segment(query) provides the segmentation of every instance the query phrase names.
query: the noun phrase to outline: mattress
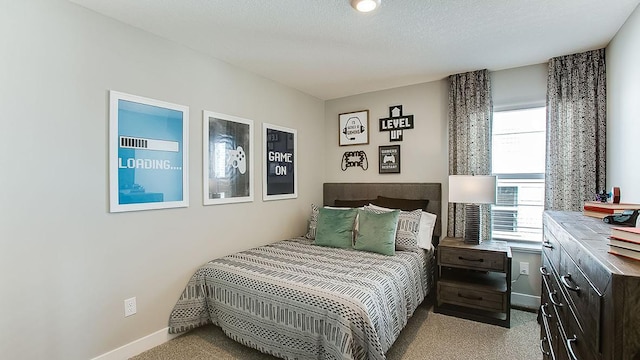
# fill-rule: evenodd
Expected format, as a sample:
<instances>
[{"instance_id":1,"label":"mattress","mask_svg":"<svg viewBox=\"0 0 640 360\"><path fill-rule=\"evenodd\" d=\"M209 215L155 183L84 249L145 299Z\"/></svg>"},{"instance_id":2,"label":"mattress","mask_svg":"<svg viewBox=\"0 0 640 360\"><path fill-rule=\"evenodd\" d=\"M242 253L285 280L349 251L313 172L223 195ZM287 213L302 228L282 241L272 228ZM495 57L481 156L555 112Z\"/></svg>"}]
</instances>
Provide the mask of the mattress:
<instances>
[{"instance_id":1,"label":"mattress","mask_svg":"<svg viewBox=\"0 0 640 360\"><path fill-rule=\"evenodd\" d=\"M179 333L210 323L220 326L227 336L245 345L284 359L384 359L385 355L417 307L424 299L432 285L433 254L417 248L411 251L397 251L395 257L355 250L313 246L313 241L305 238L295 238L252 249L211 261L198 269L189 281L170 315L169 333Z\"/></svg>"}]
</instances>

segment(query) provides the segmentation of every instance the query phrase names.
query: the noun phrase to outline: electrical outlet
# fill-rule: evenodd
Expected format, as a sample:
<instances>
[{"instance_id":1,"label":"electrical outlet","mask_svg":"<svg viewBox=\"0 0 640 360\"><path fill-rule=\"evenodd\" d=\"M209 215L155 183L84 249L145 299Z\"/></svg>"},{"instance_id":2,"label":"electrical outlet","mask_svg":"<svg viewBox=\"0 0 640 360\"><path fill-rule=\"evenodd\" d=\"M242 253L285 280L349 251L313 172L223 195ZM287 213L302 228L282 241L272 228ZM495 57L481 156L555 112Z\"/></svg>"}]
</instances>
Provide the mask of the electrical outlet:
<instances>
[{"instance_id":1,"label":"electrical outlet","mask_svg":"<svg viewBox=\"0 0 640 360\"><path fill-rule=\"evenodd\" d=\"M529 275L529 263L527 262L520 262L520 274L523 275Z\"/></svg>"},{"instance_id":2,"label":"electrical outlet","mask_svg":"<svg viewBox=\"0 0 640 360\"><path fill-rule=\"evenodd\" d=\"M133 298L125 299L124 302L124 316L127 317L136 314L137 310L136 305L136 297L131 297Z\"/></svg>"}]
</instances>

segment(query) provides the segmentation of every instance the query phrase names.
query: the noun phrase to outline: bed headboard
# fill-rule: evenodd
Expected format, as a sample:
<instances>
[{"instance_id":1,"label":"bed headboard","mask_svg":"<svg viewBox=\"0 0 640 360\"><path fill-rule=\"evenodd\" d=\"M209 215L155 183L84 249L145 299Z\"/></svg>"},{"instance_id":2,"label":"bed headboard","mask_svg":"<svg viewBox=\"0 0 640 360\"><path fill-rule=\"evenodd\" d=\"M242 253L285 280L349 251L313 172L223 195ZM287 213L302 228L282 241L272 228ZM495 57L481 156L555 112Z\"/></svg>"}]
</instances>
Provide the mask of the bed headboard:
<instances>
[{"instance_id":1,"label":"bed headboard","mask_svg":"<svg viewBox=\"0 0 640 360\"><path fill-rule=\"evenodd\" d=\"M374 199L378 196L382 196L391 198L412 199L425 199L429 200L427 211L437 215L437 219L433 234L433 242L436 246L442 233L441 217L442 201L441 183L324 183L323 188L323 206L333 206L336 199L343 200L351 200Z\"/></svg>"}]
</instances>

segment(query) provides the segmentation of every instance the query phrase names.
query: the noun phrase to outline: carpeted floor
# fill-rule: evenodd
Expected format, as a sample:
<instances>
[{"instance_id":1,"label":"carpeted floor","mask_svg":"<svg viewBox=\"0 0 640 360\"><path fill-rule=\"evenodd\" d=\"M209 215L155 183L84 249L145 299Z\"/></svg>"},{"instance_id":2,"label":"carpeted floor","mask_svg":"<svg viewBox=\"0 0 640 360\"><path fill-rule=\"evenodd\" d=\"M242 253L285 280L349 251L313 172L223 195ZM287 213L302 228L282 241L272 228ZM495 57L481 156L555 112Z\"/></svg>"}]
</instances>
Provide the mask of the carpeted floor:
<instances>
[{"instance_id":1,"label":"carpeted floor","mask_svg":"<svg viewBox=\"0 0 640 360\"><path fill-rule=\"evenodd\" d=\"M512 309L511 329L504 328L433 313L431 305L426 300L416 311L401 334L387 354L387 360L429 360L433 359L464 360L476 359L481 360L499 359L538 360L542 358L539 348L539 326L536 321L536 314ZM183 335L134 357L130 360L275 360L276 358L246 347L226 337L220 328L211 325L193 330Z\"/></svg>"}]
</instances>

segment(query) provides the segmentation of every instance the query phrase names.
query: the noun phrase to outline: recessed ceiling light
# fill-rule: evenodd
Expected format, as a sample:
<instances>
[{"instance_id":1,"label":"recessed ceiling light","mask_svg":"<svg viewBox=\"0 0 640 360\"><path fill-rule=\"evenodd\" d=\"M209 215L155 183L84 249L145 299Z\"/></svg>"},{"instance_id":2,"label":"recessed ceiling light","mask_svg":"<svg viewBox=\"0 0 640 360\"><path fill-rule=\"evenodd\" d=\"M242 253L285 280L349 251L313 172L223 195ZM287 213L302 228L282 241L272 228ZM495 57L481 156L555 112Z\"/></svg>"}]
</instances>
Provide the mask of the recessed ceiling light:
<instances>
[{"instance_id":1,"label":"recessed ceiling light","mask_svg":"<svg viewBox=\"0 0 640 360\"><path fill-rule=\"evenodd\" d=\"M380 4L381 0L351 0L351 6L355 9L361 12L369 12L375 10Z\"/></svg>"}]
</instances>

